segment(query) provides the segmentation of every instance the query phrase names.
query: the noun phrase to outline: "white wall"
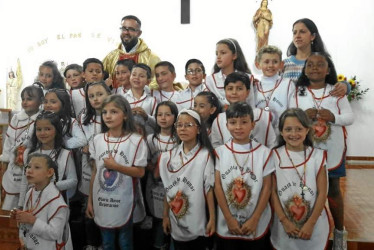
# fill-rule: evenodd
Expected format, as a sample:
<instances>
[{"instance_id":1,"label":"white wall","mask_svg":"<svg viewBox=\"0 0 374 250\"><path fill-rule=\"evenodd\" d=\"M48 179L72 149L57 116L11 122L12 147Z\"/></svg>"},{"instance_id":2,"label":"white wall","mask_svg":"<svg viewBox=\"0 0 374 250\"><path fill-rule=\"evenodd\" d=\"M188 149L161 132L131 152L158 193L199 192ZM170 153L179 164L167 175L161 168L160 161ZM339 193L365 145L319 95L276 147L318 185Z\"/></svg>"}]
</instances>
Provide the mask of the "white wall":
<instances>
[{"instance_id":1,"label":"white wall","mask_svg":"<svg viewBox=\"0 0 374 250\"><path fill-rule=\"evenodd\" d=\"M255 54L255 33L251 21L254 14L260 5L261 0L191 0L191 24L185 25L180 24L180 0L146 0L76 1L72 0L58 1L35 0L31 1L22 0L1 0L0 5L0 30L1 34L0 57L0 87L4 93L7 71L11 67L16 68L16 59L20 57L26 85L31 84L37 75L38 67L45 60L52 59L58 62L81 63L88 57L102 58L119 43L120 20L124 15L131 14L137 15L142 21L143 37L150 48L164 60L172 61L177 70L177 80L184 81L184 63L191 58L200 58L208 70L212 68L215 58L215 45L218 40L229 37L235 38L239 41L253 72L259 74L254 69L253 62ZM270 34L270 44L279 46L285 52L292 38L292 24L297 19L307 17L315 21L328 50L332 55L338 71L348 76L357 75L364 87L371 87L371 90L361 102L351 104L356 116L355 124L349 127L348 156L374 156L374 131L372 127L374 120L374 112L372 108L374 101L374 87L369 85L374 76L371 64L374 60L374 2L369 0L350 1L346 0L269 0L269 8L273 14L274 24ZM2 94L0 105L2 108L4 101L4 94ZM75 38L70 34L80 34L81 38Z\"/></svg>"}]
</instances>

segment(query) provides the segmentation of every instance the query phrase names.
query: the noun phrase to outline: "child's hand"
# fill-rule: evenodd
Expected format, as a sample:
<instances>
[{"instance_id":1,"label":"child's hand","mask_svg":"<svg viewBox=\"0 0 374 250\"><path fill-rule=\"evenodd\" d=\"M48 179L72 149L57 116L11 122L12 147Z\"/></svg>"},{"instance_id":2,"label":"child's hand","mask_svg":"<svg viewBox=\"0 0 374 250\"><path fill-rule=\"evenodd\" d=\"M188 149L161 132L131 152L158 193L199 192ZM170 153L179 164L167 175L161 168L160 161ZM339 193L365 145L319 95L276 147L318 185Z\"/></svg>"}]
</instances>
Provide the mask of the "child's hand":
<instances>
[{"instance_id":1,"label":"child's hand","mask_svg":"<svg viewBox=\"0 0 374 250\"><path fill-rule=\"evenodd\" d=\"M205 232L207 236L208 234L209 238L211 236L215 233L215 221L214 219L210 219L207 224L206 228L206 232Z\"/></svg>"},{"instance_id":2,"label":"child's hand","mask_svg":"<svg viewBox=\"0 0 374 250\"><path fill-rule=\"evenodd\" d=\"M170 220L168 216L164 216L163 219L163 230L166 235L170 234L171 228Z\"/></svg>"},{"instance_id":3,"label":"child's hand","mask_svg":"<svg viewBox=\"0 0 374 250\"><path fill-rule=\"evenodd\" d=\"M251 233L254 237L256 234L256 229L258 224L258 220L252 217L244 223L241 228L243 235L251 235Z\"/></svg>"},{"instance_id":4,"label":"child's hand","mask_svg":"<svg viewBox=\"0 0 374 250\"><path fill-rule=\"evenodd\" d=\"M313 232L314 226L311 222L307 221L303 226L300 231L299 230L298 237L301 239L308 240L310 239Z\"/></svg>"},{"instance_id":5,"label":"child's hand","mask_svg":"<svg viewBox=\"0 0 374 250\"><path fill-rule=\"evenodd\" d=\"M231 218L227 220L227 226L231 234L236 235L243 235L243 234L238 221L233 217L231 217Z\"/></svg>"},{"instance_id":6,"label":"child's hand","mask_svg":"<svg viewBox=\"0 0 374 250\"><path fill-rule=\"evenodd\" d=\"M113 81L111 76L109 73L109 77L105 80L105 84L109 87L111 87L113 85Z\"/></svg>"},{"instance_id":7,"label":"child's hand","mask_svg":"<svg viewBox=\"0 0 374 250\"><path fill-rule=\"evenodd\" d=\"M83 147L82 148L82 153L85 154L89 154L89 146L88 145Z\"/></svg>"},{"instance_id":8,"label":"child's hand","mask_svg":"<svg viewBox=\"0 0 374 250\"><path fill-rule=\"evenodd\" d=\"M142 107L135 107L131 109L133 110L132 111L134 115L139 115L143 117L145 121L146 120L148 119L148 115Z\"/></svg>"},{"instance_id":9,"label":"child's hand","mask_svg":"<svg viewBox=\"0 0 374 250\"><path fill-rule=\"evenodd\" d=\"M117 162L116 162L111 154L109 154L108 158L103 158L104 164L105 167L110 170L116 170L117 164Z\"/></svg>"},{"instance_id":10,"label":"child's hand","mask_svg":"<svg viewBox=\"0 0 374 250\"><path fill-rule=\"evenodd\" d=\"M335 117L334 115L330 110L326 109L320 109L318 112L318 118L322 119L327 122L335 122Z\"/></svg>"},{"instance_id":11,"label":"child's hand","mask_svg":"<svg viewBox=\"0 0 374 250\"><path fill-rule=\"evenodd\" d=\"M317 116L318 110L314 108L312 108L305 110L305 111L308 117L312 120L316 120L317 118Z\"/></svg>"},{"instance_id":12,"label":"child's hand","mask_svg":"<svg viewBox=\"0 0 374 250\"><path fill-rule=\"evenodd\" d=\"M10 213L10 218L12 219L16 219L16 215L18 210L19 209L15 208L11 210Z\"/></svg>"},{"instance_id":13,"label":"child's hand","mask_svg":"<svg viewBox=\"0 0 374 250\"><path fill-rule=\"evenodd\" d=\"M287 234L291 237L297 237L299 233L299 229L297 228L295 224L294 224L288 219L286 217L282 223L284 229Z\"/></svg>"},{"instance_id":14,"label":"child's hand","mask_svg":"<svg viewBox=\"0 0 374 250\"><path fill-rule=\"evenodd\" d=\"M346 83L342 82L339 82L335 84L333 89L330 93L332 96L337 97L344 97L342 96L346 95L347 91L348 88Z\"/></svg>"},{"instance_id":15,"label":"child's hand","mask_svg":"<svg viewBox=\"0 0 374 250\"><path fill-rule=\"evenodd\" d=\"M24 223L33 225L35 223L36 219L36 218L32 213L24 211L18 210L16 210L15 218L18 223Z\"/></svg>"},{"instance_id":16,"label":"child's hand","mask_svg":"<svg viewBox=\"0 0 374 250\"><path fill-rule=\"evenodd\" d=\"M87 207L85 213L88 218L93 219L95 215L94 216L94 212L92 202L90 202L90 199L87 204Z\"/></svg>"}]
</instances>

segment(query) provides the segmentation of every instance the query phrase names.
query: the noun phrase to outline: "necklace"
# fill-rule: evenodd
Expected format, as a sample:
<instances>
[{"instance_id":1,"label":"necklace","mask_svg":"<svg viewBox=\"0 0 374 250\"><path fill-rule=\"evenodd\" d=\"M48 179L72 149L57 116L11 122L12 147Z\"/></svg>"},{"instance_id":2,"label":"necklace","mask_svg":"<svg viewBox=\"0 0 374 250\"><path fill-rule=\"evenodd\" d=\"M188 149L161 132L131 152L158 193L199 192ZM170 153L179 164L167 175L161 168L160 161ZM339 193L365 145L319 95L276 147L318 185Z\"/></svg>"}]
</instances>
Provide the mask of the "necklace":
<instances>
[{"instance_id":1,"label":"necklace","mask_svg":"<svg viewBox=\"0 0 374 250\"><path fill-rule=\"evenodd\" d=\"M171 98L169 98L163 94L162 90L160 90L161 103L163 101L163 97L167 98L166 99L166 101L170 101L173 96L174 96L175 92L173 89L171 96L169 97Z\"/></svg>"},{"instance_id":2,"label":"necklace","mask_svg":"<svg viewBox=\"0 0 374 250\"><path fill-rule=\"evenodd\" d=\"M137 100L135 96L133 95L132 97L130 94L130 97L135 101L133 102L128 103L132 106L130 107L133 108L137 107L137 104L141 103L140 106L141 108L143 105L144 101L147 97L147 95L143 98ZM144 90L143 93L144 95ZM132 94L132 91L131 92Z\"/></svg>"},{"instance_id":3,"label":"necklace","mask_svg":"<svg viewBox=\"0 0 374 250\"><path fill-rule=\"evenodd\" d=\"M31 119L29 116L28 120L27 125L23 126L24 127L17 128L16 129L15 134L17 130L20 129L24 128L17 136L16 135L14 140L16 145L17 140L21 137L24 132L26 132L24 137L26 141L29 133L29 131L31 124L32 124L36 121L32 120ZM23 144L23 141L22 141L20 145ZM18 127L18 121L17 123L17 127Z\"/></svg>"},{"instance_id":4,"label":"necklace","mask_svg":"<svg viewBox=\"0 0 374 250\"><path fill-rule=\"evenodd\" d=\"M186 163L184 163L182 155L182 152L179 152L180 162L181 160L181 165L177 170L176 168L174 171L173 166L170 166L171 156L170 159L167 164L167 168L170 172L175 173L182 169L185 166L191 162L198 154L202 148L202 146L200 146L198 150L195 152L194 156L189 159ZM170 157L171 155L173 150L168 151L170 152Z\"/></svg>"},{"instance_id":5,"label":"necklace","mask_svg":"<svg viewBox=\"0 0 374 250\"><path fill-rule=\"evenodd\" d=\"M54 148L49 152L48 156L54 160L55 162L56 160L57 150ZM40 148L40 153L43 153L43 150L46 151L49 149L44 149Z\"/></svg>"},{"instance_id":6,"label":"necklace","mask_svg":"<svg viewBox=\"0 0 374 250\"><path fill-rule=\"evenodd\" d=\"M327 84L326 84L323 91L322 97L318 98L317 98L312 90L308 87L308 89L311 94L313 98L313 101L315 105L317 110L319 111L321 109L321 105L325 97L326 90ZM317 100L320 100L318 104Z\"/></svg>"},{"instance_id":7,"label":"necklace","mask_svg":"<svg viewBox=\"0 0 374 250\"><path fill-rule=\"evenodd\" d=\"M308 190L308 187L306 185L306 149L304 146L304 162L303 167L304 165L304 170L303 175L300 174L295 165L286 147L285 146L285 150L288 157L294 169L295 169L298 176L300 180L300 187L302 191L301 194L302 198L304 199L305 193L303 192Z\"/></svg>"},{"instance_id":8,"label":"necklace","mask_svg":"<svg viewBox=\"0 0 374 250\"><path fill-rule=\"evenodd\" d=\"M124 135L121 132L121 135L114 144L113 148L111 149L110 150L109 144L109 140L110 134L108 130L107 137L107 141L106 139L107 147L108 151L111 156L113 151L114 155L113 156L114 159L116 155L117 154L120 143ZM131 132L126 139L127 140L131 134ZM104 133L104 137L105 139L105 135Z\"/></svg>"},{"instance_id":9,"label":"necklace","mask_svg":"<svg viewBox=\"0 0 374 250\"><path fill-rule=\"evenodd\" d=\"M253 151L254 151L252 146L252 142L251 140L249 141L250 145L251 157L251 170L247 169L246 170L244 173L244 168L247 163L249 159L249 153L248 153L246 158L243 164L241 165L239 164L235 154L233 144L233 140L231 140L231 151L233 155L234 159L235 162L237 166L238 166L241 173L241 175L243 175L249 171L251 179L254 180L256 180L256 175L254 174L253 167L254 163L253 165Z\"/></svg>"},{"instance_id":10,"label":"necklace","mask_svg":"<svg viewBox=\"0 0 374 250\"><path fill-rule=\"evenodd\" d=\"M169 135L169 138L167 142L166 141L164 149L162 149L161 144L161 142L164 143L163 140L162 142L160 137L158 138L156 138L158 143L158 149L160 152L164 152L168 151L168 148L169 144L174 144L174 142L171 135L170 137ZM169 142L172 141L172 143Z\"/></svg>"},{"instance_id":11,"label":"necklace","mask_svg":"<svg viewBox=\"0 0 374 250\"><path fill-rule=\"evenodd\" d=\"M33 197L32 199L33 195L34 189L32 189L30 196L26 204L27 209L26 212L32 213L38 206L40 202L42 193L43 193L44 189L45 188L43 188L38 195L37 199L36 199L34 204L33 199Z\"/></svg>"},{"instance_id":12,"label":"necklace","mask_svg":"<svg viewBox=\"0 0 374 250\"><path fill-rule=\"evenodd\" d=\"M264 90L261 81L259 83L260 86L257 86L257 87L259 91L262 95L266 104L264 110L266 111L270 111L270 106L269 104L272 96L275 90L280 84L282 80L283 77L282 77L278 80L277 80L275 85L272 89L265 91ZM270 92L270 95L267 95L266 97L265 93L267 93Z\"/></svg>"}]
</instances>

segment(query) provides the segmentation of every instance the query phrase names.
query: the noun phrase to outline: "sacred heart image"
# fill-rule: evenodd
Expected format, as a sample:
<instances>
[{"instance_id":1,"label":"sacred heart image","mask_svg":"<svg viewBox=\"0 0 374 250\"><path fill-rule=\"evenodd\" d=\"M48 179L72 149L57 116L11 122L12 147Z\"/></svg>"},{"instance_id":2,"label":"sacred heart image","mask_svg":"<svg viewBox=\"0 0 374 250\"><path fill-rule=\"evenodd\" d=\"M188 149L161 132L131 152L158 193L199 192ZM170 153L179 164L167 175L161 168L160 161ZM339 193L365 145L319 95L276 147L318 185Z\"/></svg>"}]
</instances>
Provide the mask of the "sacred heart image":
<instances>
[{"instance_id":1,"label":"sacred heart image","mask_svg":"<svg viewBox=\"0 0 374 250\"><path fill-rule=\"evenodd\" d=\"M116 189L122 182L123 176L116 171L112 170L109 170L104 167L102 167L99 172L99 179L100 187L105 190L108 191L112 191Z\"/></svg>"},{"instance_id":2,"label":"sacred heart image","mask_svg":"<svg viewBox=\"0 0 374 250\"><path fill-rule=\"evenodd\" d=\"M15 161L14 159L15 165L20 167L24 166L24 153L26 149L26 146L22 145L21 145L17 147L15 151Z\"/></svg>"},{"instance_id":3,"label":"sacred heart image","mask_svg":"<svg viewBox=\"0 0 374 250\"><path fill-rule=\"evenodd\" d=\"M239 177L235 179L228 185L228 187L226 192L226 196L230 205L232 205L238 209L242 209L247 206L248 203L251 197L251 188L248 184L244 182L242 177Z\"/></svg>"},{"instance_id":4,"label":"sacred heart image","mask_svg":"<svg viewBox=\"0 0 374 250\"><path fill-rule=\"evenodd\" d=\"M181 191L179 190L174 197L171 198L169 204L171 210L177 219L181 219L186 213L188 209L189 205L188 197Z\"/></svg>"},{"instance_id":5,"label":"sacred heart image","mask_svg":"<svg viewBox=\"0 0 374 250\"><path fill-rule=\"evenodd\" d=\"M302 226L310 216L310 202L303 199L302 198L299 194L294 194L286 203L286 207L287 217L294 223L295 223L298 228L301 228Z\"/></svg>"},{"instance_id":6,"label":"sacred heart image","mask_svg":"<svg viewBox=\"0 0 374 250\"><path fill-rule=\"evenodd\" d=\"M326 141L329 137L331 132L331 129L330 124L326 123L327 122L321 119L318 119L318 120L314 122L312 126L313 128L314 133L313 134L313 140L316 142L322 142Z\"/></svg>"}]
</instances>

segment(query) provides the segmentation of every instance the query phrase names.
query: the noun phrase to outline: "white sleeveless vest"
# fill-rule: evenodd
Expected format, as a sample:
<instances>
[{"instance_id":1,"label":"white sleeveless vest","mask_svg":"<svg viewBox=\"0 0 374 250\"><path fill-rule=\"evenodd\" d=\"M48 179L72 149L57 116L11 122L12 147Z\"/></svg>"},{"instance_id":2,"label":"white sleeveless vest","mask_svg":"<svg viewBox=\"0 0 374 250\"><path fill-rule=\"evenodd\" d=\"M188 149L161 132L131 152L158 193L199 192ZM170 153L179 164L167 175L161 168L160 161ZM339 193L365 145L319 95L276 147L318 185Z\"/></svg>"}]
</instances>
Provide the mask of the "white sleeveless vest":
<instances>
[{"instance_id":1,"label":"white sleeveless vest","mask_svg":"<svg viewBox=\"0 0 374 250\"><path fill-rule=\"evenodd\" d=\"M91 157L95 159L96 166L97 170L93 186L93 204L95 216L94 220L98 226L106 228L115 228L120 227L126 224L132 216L134 205L134 200L137 182L136 178L134 178L116 171L106 169L104 165L103 159L108 157L109 153L111 153L116 162L120 164L124 167L133 167L131 166L144 167L147 165L147 151L145 143L141 136L137 134L131 134L124 136L119 142L117 138L108 138L106 132L95 136L93 144L90 149Z\"/></svg>"},{"instance_id":2,"label":"white sleeveless vest","mask_svg":"<svg viewBox=\"0 0 374 250\"><path fill-rule=\"evenodd\" d=\"M263 185L263 178L273 172L274 168L271 157L272 151L264 146L253 141L251 151L233 151L231 141L215 149L216 155L219 157L216 161L216 168L220 173L222 188L229 206L230 211L234 218L242 225L251 217L257 205ZM271 217L271 209L268 203L261 216L257 226L255 235L234 235L229 232L225 218L219 206L217 206L217 234L221 237L231 239L254 240L260 239L265 235L269 228ZM234 152L239 164L246 162L242 170L236 163L233 153ZM245 159L249 157L247 162ZM255 176L251 174L252 171Z\"/></svg>"},{"instance_id":3,"label":"white sleeveless vest","mask_svg":"<svg viewBox=\"0 0 374 250\"><path fill-rule=\"evenodd\" d=\"M300 178L289 159L285 151L285 147L283 146L274 150L274 161L276 169L276 183L278 196L281 204L287 216L292 222L301 227L308 219L313 209L317 196L317 176L320 171L325 171L326 157L326 152L319 149L309 147L306 152L306 163L305 184L308 190L304 192L305 197L305 201L302 201L300 182ZM310 240L295 239L289 238L284 229L276 214L274 214L274 221L271 230L271 239L273 246L277 249L288 249L292 250L307 249L316 250L325 249L329 235L329 224L326 210L324 208L314 227L313 233ZM297 159L295 152L289 152L300 175L304 176L304 153Z\"/></svg>"},{"instance_id":4,"label":"white sleeveless vest","mask_svg":"<svg viewBox=\"0 0 374 250\"><path fill-rule=\"evenodd\" d=\"M189 241L195 239L200 236L205 236L205 228L207 223L206 212L205 214L206 203L205 194L214 186L214 170L213 161L210 156L208 150L202 148L198 145L195 151L188 161L183 164L179 161L180 153L183 148L183 143L176 148L168 152L163 152L160 157L159 163L160 175L166 191L167 201L170 207L169 212L169 216L171 224L171 234L174 239L180 241Z\"/></svg>"}]
</instances>

